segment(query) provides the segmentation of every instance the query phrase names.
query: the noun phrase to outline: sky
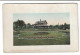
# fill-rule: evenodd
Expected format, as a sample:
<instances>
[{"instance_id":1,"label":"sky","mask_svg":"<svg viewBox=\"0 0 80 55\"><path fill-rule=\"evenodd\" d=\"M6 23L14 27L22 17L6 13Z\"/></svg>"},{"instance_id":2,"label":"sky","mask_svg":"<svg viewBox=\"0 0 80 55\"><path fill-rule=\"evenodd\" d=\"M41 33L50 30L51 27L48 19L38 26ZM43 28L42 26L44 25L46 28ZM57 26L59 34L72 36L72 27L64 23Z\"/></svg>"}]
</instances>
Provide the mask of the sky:
<instances>
[{"instance_id":1,"label":"sky","mask_svg":"<svg viewBox=\"0 0 80 55\"><path fill-rule=\"evenodd\" d=\"M70 14L67 12L63 13L14 13L13 16L13 20L16 21L19 19L19 20L23 20L26 24L28 23L35 24L36 21L40 21L40 18L42 20L46 20L48 24L48 25L52 25L63 24L66 22L68 25L70 23L69 20L70 22L69 17L70 19Z\"/></svg>"}]
</instances>

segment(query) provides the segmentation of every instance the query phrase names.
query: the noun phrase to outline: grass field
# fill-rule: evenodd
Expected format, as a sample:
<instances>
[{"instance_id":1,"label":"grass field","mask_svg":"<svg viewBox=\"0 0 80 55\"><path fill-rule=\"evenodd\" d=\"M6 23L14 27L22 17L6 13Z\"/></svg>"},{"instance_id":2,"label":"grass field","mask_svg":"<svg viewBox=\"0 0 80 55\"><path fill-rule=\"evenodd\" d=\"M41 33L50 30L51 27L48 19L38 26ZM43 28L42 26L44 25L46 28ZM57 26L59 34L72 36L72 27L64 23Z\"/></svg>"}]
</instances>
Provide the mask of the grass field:
<instances>
[{"instance_id":1,"label":"grass field","mask_svg":"<svg viewBox=\"0 0 80 55\"><path fill-rule=\"evenodd\" d=\"M20 46L24 45L22 46L29 45L69 45L70 43L70 31L68 30L60 30L54 31L56 30L52 31L54 30L49 31L51 30L43 30L45 31L40 30L42 31L38 30L39 31L34 30L30 31L32 30L28 31L30 30L24 30L26 31L23 30L19 32L21 33L19 34L17 34L17 32L12 33L15 35L13 35L14 37L13 36L14 41L13 39L14 45L15 46Z\"/></svg>"}]
</instances>

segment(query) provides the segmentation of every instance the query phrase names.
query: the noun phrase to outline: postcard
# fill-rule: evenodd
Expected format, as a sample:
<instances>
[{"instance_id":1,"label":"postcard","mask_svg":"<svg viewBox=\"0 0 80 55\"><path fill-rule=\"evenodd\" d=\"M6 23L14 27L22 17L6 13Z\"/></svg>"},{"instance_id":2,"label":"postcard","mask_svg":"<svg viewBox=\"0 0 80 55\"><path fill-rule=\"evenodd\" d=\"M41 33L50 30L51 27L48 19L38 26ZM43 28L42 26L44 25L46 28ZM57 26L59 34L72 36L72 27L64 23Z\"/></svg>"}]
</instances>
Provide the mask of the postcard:
<instances>
[{"instance_id":1,"label":"postcard","mask_svg":"<svg viewBox=\"0 0 80 55\"><path fill-rule=\"evenodd\" d=\"M34 4L3 4L3 18L4 34L4 52L23 52L21 53L26 52L73 52L78 51L78 18L77 5L76 3L68 4L40 4L32 3Z\"/></svg>"}]
</instances>

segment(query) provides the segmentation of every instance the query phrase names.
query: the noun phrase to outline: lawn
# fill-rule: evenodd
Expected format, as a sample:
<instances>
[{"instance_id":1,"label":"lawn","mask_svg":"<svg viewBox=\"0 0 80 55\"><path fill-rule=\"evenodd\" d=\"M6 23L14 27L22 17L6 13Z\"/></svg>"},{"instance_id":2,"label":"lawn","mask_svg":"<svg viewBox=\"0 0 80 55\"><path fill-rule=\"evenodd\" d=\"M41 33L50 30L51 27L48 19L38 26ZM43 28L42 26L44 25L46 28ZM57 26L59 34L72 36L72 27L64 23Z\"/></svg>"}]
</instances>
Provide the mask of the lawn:
<instances>
[{"instance_id":1,"label":"lawn","mask_svg":"<svg viewBox=\"0 0 80 55\"><path fill-rule=\"evenodd\" d=\"M20 31L20 34L17 34L17 32L12 33L14 34L14 38L13 38L14 39L13 42L14 42L14 46L22 46L23 45L23 46L26 46L26 45L69 45L70 44L70 34L69 34L69 30L49 31L48 29L47 31L40 31L40 30L39 31L27 31L27 30L26 31L23 30L23 31ZM44 34L44 33L47 33L47 34ZM38 33L37 35L36 33ZM41 32L43 32L41 33ZM43 33L43 34L42 34ZM42 38L41 38L42 37Z\"/></svg>"}]
</instances>

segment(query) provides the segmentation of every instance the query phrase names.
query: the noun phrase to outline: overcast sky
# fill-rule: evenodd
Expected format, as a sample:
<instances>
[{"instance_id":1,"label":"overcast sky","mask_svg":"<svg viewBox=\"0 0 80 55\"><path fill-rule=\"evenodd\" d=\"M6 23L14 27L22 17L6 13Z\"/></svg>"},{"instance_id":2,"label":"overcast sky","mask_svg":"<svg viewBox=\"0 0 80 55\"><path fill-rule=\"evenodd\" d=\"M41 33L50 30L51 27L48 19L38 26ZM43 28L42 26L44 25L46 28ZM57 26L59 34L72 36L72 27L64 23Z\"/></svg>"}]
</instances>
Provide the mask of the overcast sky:
<instances>
[{"instance_id":1,"label":"overcast sky","mask_svg":"<svg viewBox=\"0 0 80 55\"><path fill-rule=\"evenodd\" d=\"M65 22L69 24L70 19L69 21L70 16L71 15L67 12L63 13L14 13L13 16L14 21L17 21L18 19L21 20L25 20L23 21L27 24L28 23L34 24L37 20L38 22L41 18L41 20L46 20L48 23L48 25L55 25L59 23L60 24L66 23Z\"/></svg>"}]
</instances>

